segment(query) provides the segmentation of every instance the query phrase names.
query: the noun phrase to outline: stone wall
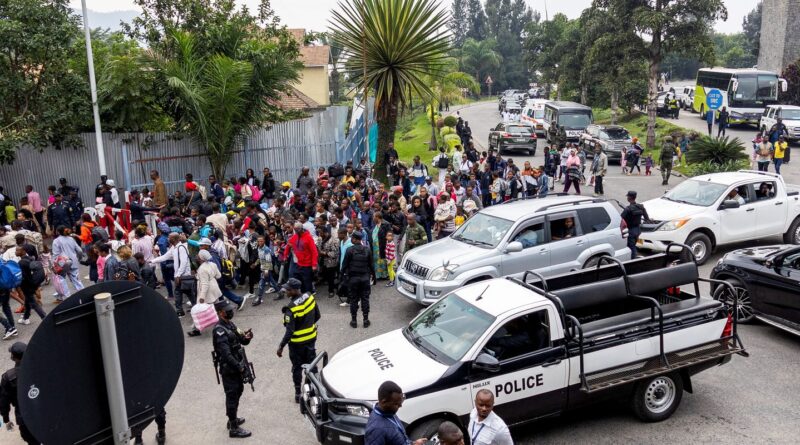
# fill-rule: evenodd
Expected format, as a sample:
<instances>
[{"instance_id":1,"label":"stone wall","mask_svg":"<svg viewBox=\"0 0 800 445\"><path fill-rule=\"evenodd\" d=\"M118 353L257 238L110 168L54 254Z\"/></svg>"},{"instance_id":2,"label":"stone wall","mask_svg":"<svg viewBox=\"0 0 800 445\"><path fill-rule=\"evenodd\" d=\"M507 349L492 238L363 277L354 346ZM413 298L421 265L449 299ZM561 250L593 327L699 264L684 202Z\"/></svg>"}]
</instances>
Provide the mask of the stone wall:
<instances>
[{"instance_id":1,"label":"stone wall","mask_svg":"<svg viewBox=\"0 0 800 445\"><path fill-rule=\"evenodd\" d=\"M758 68L780 73L786 66L800 59L800 0L763 0L760 47L758 62Z\"/></svg>"}]
</instances>

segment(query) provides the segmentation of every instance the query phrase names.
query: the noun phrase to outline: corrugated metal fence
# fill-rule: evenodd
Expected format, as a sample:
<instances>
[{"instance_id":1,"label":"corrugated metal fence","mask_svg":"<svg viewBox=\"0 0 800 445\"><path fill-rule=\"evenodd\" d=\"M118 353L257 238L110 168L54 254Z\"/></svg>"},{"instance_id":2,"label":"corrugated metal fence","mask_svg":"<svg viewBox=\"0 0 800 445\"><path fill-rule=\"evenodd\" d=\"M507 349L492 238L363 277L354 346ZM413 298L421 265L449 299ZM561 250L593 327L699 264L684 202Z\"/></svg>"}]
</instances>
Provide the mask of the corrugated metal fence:
<instances>
[{"instance_id":1,"label":"corrugated metal fence","mask_svg":"<svg viewBox=\"0 0 800 445\"><path fill-rule=\"evenodd\" d=\"M277 180L294 182L302 165L314 168L329 165L336 161L345 143L344 129L347 116L347 107L333 106L308 118L277 124L267 129L261 129L246 138L242 145L236 148L226 170L226 176L243 176L247 168L253 168L259 178L263 167L269 167ZM196 179L205 182L211 171L207 158L191 138L169 133L103 133L103 141L108 177L113 179L120 188L127 189L146 186L150 183L149 172L157 169L171 192L179 188L186 173L192 173ZM93 191L100 177L94 133L84 133L79 136L84 146L78 149L55 150L48 148L41 152L25 146L18 150L16 162L10 166L0 166L0 184L16 202L24 193L24 185L31 184L45 198L48 185L58 185L58 178L66 178L69 184L80 187L80 195L87 204L93 200Z\"/></svg>"}]
</instances>

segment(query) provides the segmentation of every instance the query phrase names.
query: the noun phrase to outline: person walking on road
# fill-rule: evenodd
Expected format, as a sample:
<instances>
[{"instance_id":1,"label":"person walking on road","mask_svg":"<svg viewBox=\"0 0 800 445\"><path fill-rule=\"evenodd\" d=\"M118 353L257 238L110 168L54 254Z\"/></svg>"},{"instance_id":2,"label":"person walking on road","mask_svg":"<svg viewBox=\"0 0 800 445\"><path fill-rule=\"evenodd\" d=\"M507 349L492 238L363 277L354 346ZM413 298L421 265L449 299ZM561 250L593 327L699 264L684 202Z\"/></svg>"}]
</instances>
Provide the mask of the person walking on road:
<instances>
[{"instance_id":1,"label":"person walking on road","mask_svg":"<svg viewBox=\"0 0 800 445\"><path fill-rule=\"evenodd\" d=\"M777 174L781 174L780 170L782 165L785 163L785 157L788 151L788 144L785 139L785 136L780 136L778 140L774 145L773 155L773 159L775 167L775 171Z\"/></svg>"},{"instance_id":2,"label":"person walking on road","mask_svg":"<svg viewBox=\"0 0 800 445\"><path fill-rule=\"evenodd\" d=\"M627 245L631 252L631 259L635 259L637 255L637 250L636 246L641 232L641 224L643 220L648 222L649 218L646 210L643 205L636 203L637 195L637 191L628 191L626 197L629 204L623 211L621 215L622 219L626 222L628 230Z\"/></svg>"},{"instance_id":3,"label":"person walking on road","mask_svg":"<svg viewBox=\"0 0 800 445\"><path fill-rule=\"evenodd\" d=\"M470 413L467 432L470 436L470 445L513 445L513 441L509 429L506 424L493 410L495 402L493 393L490 390L482 389L477 392L475 399L475 406Z\"/></svg>"},{"instance_id":4,"label":"person walking on road","mask_svg":"<svg viewBox=\"0 0 800 445\"><path fill-rule=\"evenodd\" d=\"M366 246L362 244L362 235L359 231L354 231L351 237L352 245L346 249L343 257L341 274L349 292L351 319L350 325L353 329L357 327L357 316L360 303L363 319L363 325L365 329L371 325L369 318L370 279L374 274L373 261L372 261L370 249Z\"/></svg>"},{"instance_id":5,"label":"person walking on road","mask_svg":"<svg viewBox=\"0 0 800 445\"><path fill-rule=\"evenodd\" d=\"M226 414L228 419L227 426L230 438L245 438L251 436L251 432L240 427L246 420L238 417L239 402L244 390L244 376L247 371L248 364L245 359L243 349L244 345L248 345L253 337L252 330L242 332L232 321L237 306L223 298L213 304L218 313L219 321L213 329L213 346L225 395Z\"/></svg>"},{"instance_id":6,"label":"person walking on road","mask_svg":"<svg viewBox=\"0 0 800 445\"><path fill-rule=\"evenodd\" d=\"M291 363L291 371L294 387L294 397L295 403L299 403L302 365L310 363L316 356L315 344L317 336L317 322L321 317L314 296L308 293L301 294L302 283L295 278L291 278L282 286L291 302L282 309L285 332L276 353L279 358L283 356L283 349L288 343L289 347L289 356Z\"/></svg>"},{"instance_id":7,"label":"person walking on road","mask_svg":"<svg viewBox=\"0 0 800 445\"><path fill-rule=\"evenodd\" d=\"M726 129L728 125L729 115L727 108L723 106L720 112L717 120L718 128L717 137L724 136L726 135Z\"/></svg>"},{"instance_id":8,"label":"person walking on road","mask_svg":"<svg viewBox=\"0 0 800 445\"><path fill-rule=\"evenodd\" d=\"M392 381L384 381L378 389L378 401L371 412L365 428L364 445L423 445L428 442L428 438L421 438L412 442L406 433L403 424L397 416L397 413L402 406L405 397L400 387Z\"/></svg>"},{"instance_id":9,"label":"person walking on road","mask_svg":"<svg viewBox=\"0 0 800 445\"><path fill-rule=\"evenodd\" d=\"M605 154L598 145L595 149L594 159L592 163L591 172L594 178L594 195L595 197L604 195L603 183L603 179L607 172L608 159L606 154Z\"/></svg>"},{"instance_id":10,"label":"person walking on road","mask_svg":"<svg viewBox=\"0 0 800 445\"><path fill-rule=\"evenodd\" d=\"M708 136L711 137L712 133L713 126L714 120L714 110L710 110L706 112L705 117L707 125L708 132Z\"/></svg>"},{"instance_id":11,"label":"person walking on road","mask_svg":"<svg viewBox=\"0 0 800 445\"><path fill-rule=\"evenodd\" d=\"M660 164L662 179L662 185L667 185L670 177L673 164L674 146L673 141L671 136L665 136L660 152Z\"/></svg>"},{"instance_id":12,"label":"person walking on road","mask_svg":"<svg viewBox=\"0 0 800 445\"><path fill-rule=\"evenodd\" d=\"M14 367L4 373L0 379L0 413L8 431L13 430L14 424L10 419L10 412L12 405L15 410L15 420L21 437L25 443L32 445L39 443L28 429L23 419L23 417L17 396L18 392L18 383L21 365L27 346L25 342L15 342L8 350L11 354L11 359L14 363Z\"/></svg>"}]
</instances>

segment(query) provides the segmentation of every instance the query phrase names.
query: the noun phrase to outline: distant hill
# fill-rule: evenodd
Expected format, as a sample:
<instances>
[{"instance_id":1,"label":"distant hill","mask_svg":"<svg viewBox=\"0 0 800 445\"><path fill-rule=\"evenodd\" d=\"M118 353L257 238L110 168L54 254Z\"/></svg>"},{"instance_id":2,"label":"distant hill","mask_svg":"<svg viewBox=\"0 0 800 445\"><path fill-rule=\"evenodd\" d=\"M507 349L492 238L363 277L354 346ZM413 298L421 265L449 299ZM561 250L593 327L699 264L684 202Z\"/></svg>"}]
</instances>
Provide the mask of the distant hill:
<instances>
[{"instance_id":1,"label":"distant hill","mask_svg":"<svg viewBox=\"0 0 800 445\"><path fill-rule=\"evenodd\" d=\"M129 22L140 13L132 10L105 12L100 12L89 9L89 23L92 28L107 28L113 31L120 30L120 22ZM74 8L76 14L81 16L82 12L80 8Z\"/></svg>"}]
</instances>

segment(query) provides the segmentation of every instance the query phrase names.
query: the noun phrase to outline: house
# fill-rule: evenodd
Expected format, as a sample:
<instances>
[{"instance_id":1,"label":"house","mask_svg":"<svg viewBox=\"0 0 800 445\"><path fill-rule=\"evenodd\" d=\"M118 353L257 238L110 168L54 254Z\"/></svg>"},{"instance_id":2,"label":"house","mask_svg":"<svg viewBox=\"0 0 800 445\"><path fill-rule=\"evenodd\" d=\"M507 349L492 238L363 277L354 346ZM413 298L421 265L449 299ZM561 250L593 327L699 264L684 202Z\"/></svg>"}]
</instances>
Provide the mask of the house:
<instances>
[{"instance_id":1,"label":"house","mask_svg":"<svg viewBox=\"0 0 800 445\"><path fill-rule=\"evenodd\" d=\"M304 65L298 82L295 86L298 91L312 100L320 107L330 106L329 68L330 48L328 45L304 45L305 29L287 29L300 46L300 59Z\"/></svg>"}]
</instances>

